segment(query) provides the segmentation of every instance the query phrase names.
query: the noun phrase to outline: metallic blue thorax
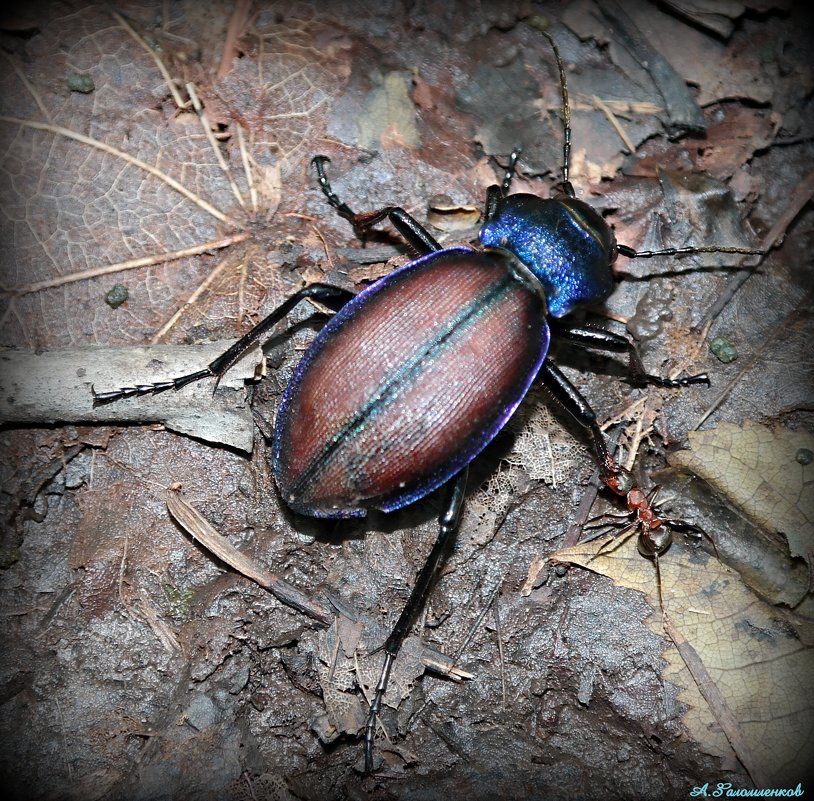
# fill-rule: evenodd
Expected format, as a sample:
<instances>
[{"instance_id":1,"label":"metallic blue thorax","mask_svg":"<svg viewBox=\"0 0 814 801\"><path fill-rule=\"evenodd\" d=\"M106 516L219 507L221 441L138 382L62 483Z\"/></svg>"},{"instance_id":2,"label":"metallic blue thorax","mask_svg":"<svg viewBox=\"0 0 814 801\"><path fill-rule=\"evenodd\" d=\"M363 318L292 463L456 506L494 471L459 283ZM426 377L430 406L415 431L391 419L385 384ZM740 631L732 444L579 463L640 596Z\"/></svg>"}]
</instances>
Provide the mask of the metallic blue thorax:
<instances>
[{"instance_id":1,"label":"metallic blue thorax","mask_svg":"<svg viewBox=\"0 0 814 801\"><path fill-rule=\"evenodd\" d=\"M582 201L564 196L554 199L542 199L530 194L509 195L500 201L494 215L481 229L480 240L484 246L503 248L512 252L536 275L543 285L547 299L549 314L558 318L568 314L577 306L599 303L609 296L614 286L611 267L616 255L616 244L610 229L598 213Z\"/></svg>"}]
</instances>

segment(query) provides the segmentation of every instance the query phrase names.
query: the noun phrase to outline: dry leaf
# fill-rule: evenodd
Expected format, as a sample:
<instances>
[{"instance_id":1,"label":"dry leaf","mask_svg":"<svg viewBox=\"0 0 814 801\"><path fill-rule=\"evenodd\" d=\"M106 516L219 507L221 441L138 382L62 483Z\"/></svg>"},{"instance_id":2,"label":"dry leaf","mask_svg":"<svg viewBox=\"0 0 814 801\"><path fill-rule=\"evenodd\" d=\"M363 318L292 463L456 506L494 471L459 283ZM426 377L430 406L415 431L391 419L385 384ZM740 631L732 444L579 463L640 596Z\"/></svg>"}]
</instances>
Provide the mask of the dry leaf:
<instances>
[{"instance_id":1,"label":"dry leaf","mask_svg":"<svg viewBox=\"0 0 814 801\"><path fill-rule=\"evenodd\" d=\"M814 547L814 441L812 434L804 430L792 431L780 428L774 429L750 421L742 426L724 423L712 430L689 433L690 449L676 453L670 459L671 463L691 471L705 480L767 532L781 532L787 538L792 556L801 556L809 561Z\"/></svg>"},{"instance_id":2,"label":"dry leaf","mask_svg":"<svg viewBox=\"0 0 814 801\"><path fill-rule=\"evenodd\" d=\"M760 771L776 786L798 781L814 748L814 648L814 629L756 598L739 580L739 575L704 553L677 544L659 560L665 611L686 641L695 649L739 726L741 736L754 753ZM577 564L611 578L616 584L643 592L656 610L659 606L655 567L638 553L634 536L620 544L606 547L606 541L592 541L556 553L555 560ZM664 654L667 664L662 677L681 688L680 700L688 706L683 719L694 740L710 753L727 760L733 753L709 706L676 649L668 648ZM649 627L660 633L660 615L652 615Z\"/></svg>"}]
</instances>

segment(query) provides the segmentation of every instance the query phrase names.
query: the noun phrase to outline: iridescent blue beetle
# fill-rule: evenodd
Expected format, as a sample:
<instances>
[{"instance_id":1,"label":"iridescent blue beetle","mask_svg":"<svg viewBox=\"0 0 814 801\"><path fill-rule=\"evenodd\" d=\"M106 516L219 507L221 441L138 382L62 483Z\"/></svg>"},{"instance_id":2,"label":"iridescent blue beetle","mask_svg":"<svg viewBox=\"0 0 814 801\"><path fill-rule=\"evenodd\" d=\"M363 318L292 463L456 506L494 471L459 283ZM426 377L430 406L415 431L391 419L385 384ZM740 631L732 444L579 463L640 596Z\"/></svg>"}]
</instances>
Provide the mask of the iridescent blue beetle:
<instances>
[{"instance_id":1,"label":"iridescent blue beetle","mask_svg":"<svg viewBox=\"0 0 814 801\"><path fill-rule=\"evenodd\" d=\"M285 391L276 419L271 464L283 499L293 510L310 516L332 518L363 516L370 508L392 511L414 502L444 484L448 487L435 544L385 645L383 666L370 706L365 732L365 768L372 771L376 722L394 659L427 595L448 539L456 532L470 463L500 431L535 381L541 381L589 433L604 484L627 499L629 510L637 515L643 554L656 556L670 545L670 522L660 519L629 474L612 459L590 405L547 356L551 333L578 346L628 354L632 381L674 388L709 382L705 374L672 380L646 374L634 346L624 337L593 328L570 325L561 319L578 306L602 303L614 289L612 265L618 254L634 257L705 252L760 253L738 248L686 248L639 252L616 243L613 232L598 213L575 196L568 175L571 131L566 79L559 52L548 34L560 75L564 116L563 193L552 199L508 192L519 154L513 153L502 184L489 187L479 249L441 247L428 231L398 206L357 215L335 195L326 176L324 155L313 159L321 187L330 204L360 233L387 219L421 256L358 294L324 284L313 284L297 292L205 369L173 380L95 394L95 403L107 403L126 397L175 389L208 376L219 378L299 303L309 297L337 312L306 351Z\"/></svg>"}]
</instances>

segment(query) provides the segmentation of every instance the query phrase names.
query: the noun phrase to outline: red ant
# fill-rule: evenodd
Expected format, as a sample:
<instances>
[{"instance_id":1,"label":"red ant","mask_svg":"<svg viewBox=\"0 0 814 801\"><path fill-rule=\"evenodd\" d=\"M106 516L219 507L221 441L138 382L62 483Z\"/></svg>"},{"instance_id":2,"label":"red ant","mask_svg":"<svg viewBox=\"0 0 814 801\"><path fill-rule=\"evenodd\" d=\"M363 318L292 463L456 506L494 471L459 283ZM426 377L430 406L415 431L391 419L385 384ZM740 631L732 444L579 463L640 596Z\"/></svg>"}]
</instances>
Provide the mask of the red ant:
<instances>
[{"instance_id":1,"label":"red ant","mask_svg":"<svg viewBox=\"0 0 814 801\"><path fill-rule=\"evenodd\" d=\"M638 487L634 486L625 493L628 512L621 515L604 515L600 517L617 517L626 518L630 521L615 535L601 546L592 559L596 558L610 545L623 542L632 534L638 532L637 548L641 555L653 561L655 565L660 606L663 614L664 609L659 561L659 557L668 550L673 541L673 532L682 532L686 538L692 538L697 543L705 536L710 542L718 558L717 548L711 537L701 527L680 519L661 517L657 500L660 487L656 485L647 495ZM588 542L607 531L607 526L602 526L604 531L583 540Z\"/></svg>"}]
</instances>

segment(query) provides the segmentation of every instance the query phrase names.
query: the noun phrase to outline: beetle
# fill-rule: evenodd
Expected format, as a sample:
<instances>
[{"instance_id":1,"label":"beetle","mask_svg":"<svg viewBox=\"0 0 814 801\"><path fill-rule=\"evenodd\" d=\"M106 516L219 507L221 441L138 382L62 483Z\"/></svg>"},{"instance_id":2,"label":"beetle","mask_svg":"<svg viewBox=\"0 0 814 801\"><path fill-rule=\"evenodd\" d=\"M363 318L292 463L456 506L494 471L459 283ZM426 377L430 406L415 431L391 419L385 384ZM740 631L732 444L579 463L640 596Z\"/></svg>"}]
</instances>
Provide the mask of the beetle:
<instances>
[{"instance_id":1,"label":"beetle","mask_svg":"<svg viewBox=\"0 0 814 801\"><path fill-rule=\"evenodd\" d=\"M397 205L357 214L334 193L325 170L327 156L313 158L319 184L329 204L362 236L372 227L387 220L420 256L357 294L319 282L297 291L205 369L174 379L93 394L95 404L174 389L211 376L218 380L252 346L262 340L301 301L312 298L335 312L302 357L283 395L276 419L271 461L283 501L294 511L316 518L363 517L370 508L390 512L412 504L443 485L447 485L435 543L383 648L384 661L368 712L364 736L365 770L372 771L377 718L397 653L427 595L446 546L457 529L465 494L469 464L501 430L535 381L541 381L589 435L602 481L648 524L641 527L642 553L656 557L670 545L669 521L659 519L630 474L611 455L589 403L548 357L551 334L578 346L628 355L631 382L677 388L710 383L706 373L671 380L646 373L635 347L625 336L564 321L574 309L603 302L614 289L612 266L619 254L630 258L710 252L762 254L756 250L733 247L685 247L643 252L617 243L612 229L590 205L577 198L569 177L571 133L567 83L561 57L552 36L543 31L551 46L559 73L563 120L563 173L560 194L550 199L509 191L521 151L512 152L501 184L488 188L478 248L444 248L411 216Z\"/></svg>"}]
</instances>

